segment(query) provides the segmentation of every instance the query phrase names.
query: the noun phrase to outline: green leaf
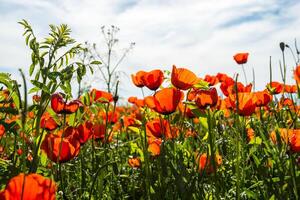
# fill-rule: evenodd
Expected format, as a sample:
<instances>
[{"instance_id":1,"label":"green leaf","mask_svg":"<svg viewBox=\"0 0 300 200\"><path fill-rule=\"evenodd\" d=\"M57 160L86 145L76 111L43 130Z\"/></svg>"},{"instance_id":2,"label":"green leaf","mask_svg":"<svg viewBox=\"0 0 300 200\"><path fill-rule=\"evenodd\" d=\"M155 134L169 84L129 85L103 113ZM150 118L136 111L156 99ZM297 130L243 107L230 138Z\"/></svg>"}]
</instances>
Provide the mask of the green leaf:
<instances>
[{"instance_id":1,"label":"green leaf","mask_svg":"<svg viewBox=\"0 0 300 200\"><path fill-rule=\"evenodd\" d=\"M40 82L35 80L31 80L31 83L35 86L41 89L45 92L49 94L50 94L50 92L46 85L44 85L44 84Z\"/></svg>"},{"instance_id":2,"label":"green leaf","mask_svg":"<svg viewBox=\"0 0 300 200\"><path fill-rule=\"evenodd\" d=\"M92 61L90 64L93 65L98 65L102 64L102 62L97 60Z\"/></svg>"}]
</instances>

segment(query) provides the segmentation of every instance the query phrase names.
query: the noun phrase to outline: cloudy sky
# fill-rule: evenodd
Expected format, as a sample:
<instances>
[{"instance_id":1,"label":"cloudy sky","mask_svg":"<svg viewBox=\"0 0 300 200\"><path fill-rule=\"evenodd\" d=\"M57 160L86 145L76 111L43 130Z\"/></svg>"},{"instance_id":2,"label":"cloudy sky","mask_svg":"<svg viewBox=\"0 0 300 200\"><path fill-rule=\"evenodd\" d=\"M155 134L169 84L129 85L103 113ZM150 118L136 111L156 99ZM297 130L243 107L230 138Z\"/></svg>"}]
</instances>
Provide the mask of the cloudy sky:
<instances>
[{"instance_id":1,"label":"cloudy sky","mask_svg":"<svg viewBox=\"0 0 300 200\"><path fill-rule=\"evenodd\" d=\"M104 47L100 26L105 25L117 25L120 29L118 36L120 42L116 52L122 52L132 41L137 44L120 66L120 70L126 72L129 76L123 78L121 93L125 97L138 94L136 89L132 86L129 75L140 70L150 70L158 68L171 70L172 65L189 68L202 78L207 74L215 74L219 72L224 72L229 74L240 73L243 82L242 69L233 61L232 56L238 52L250 52L249 61L245 67L248 75L248 79L252 79L252 67L255 71L256 83L256 88L262 89L269 78L269 56L273 57L274 79L281 81L278 62L281 57L281 52L279 48L279 42L283 41L293 47L294 39L300 40L300 19L299 15L300 5L300 0L245 0L241 1L233 0L109 0L0 0L0 71L10 72L18 79L17 68L27 69L30 64L30 53L22 37L23 29L17 22L23 19L27 19L40 39L46 37L49 30L48 24L57 24L65 23L69 25L72 30L72 36L79 42L89 41L98 45L100 49ZM287 54L288 76L291 77L293 64L292 56ZM102 82L93 80L93 86L99 89L105 87Z\"/></svg>"}]
</instances>

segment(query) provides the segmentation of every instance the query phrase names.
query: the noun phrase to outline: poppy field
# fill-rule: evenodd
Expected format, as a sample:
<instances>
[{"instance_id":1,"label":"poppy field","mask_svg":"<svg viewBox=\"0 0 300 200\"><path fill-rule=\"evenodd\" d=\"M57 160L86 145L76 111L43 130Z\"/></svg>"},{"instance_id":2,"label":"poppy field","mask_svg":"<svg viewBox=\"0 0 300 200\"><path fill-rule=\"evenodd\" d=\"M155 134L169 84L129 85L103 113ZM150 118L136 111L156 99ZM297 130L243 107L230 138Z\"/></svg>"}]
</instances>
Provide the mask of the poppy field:
<instances>
[{"instance_id":1,"label":"poppy field","mask_svg":"<svg viewBox=\"0 0 300 200\"><path fill-rule=\"evenodd\" d=\"M232 56L237 66L242 68L245 73L232 77L225 73L210 74L200 77L186 67L170 66L169 70L154 69L150 71L141 70L131 75L132 82L140 92L140 96L128 98L126 103L120 101L118 93L119 82L110 90L105 91L98 88L76 91L74 85L81 85L82 80L89 73L94 74L94 65L101 65L101 61L95 60L84 62L77 58L84 52L83 44L77 44L71 36L71 31L67 25L51 26L49 36L41 41L36 37L30 25L24 20L19 22L24 29L25 44L30 50L31 64L28 68L28 77L20 70L22 81L18 82L7 73L0 73L0 199L14 200L19 199L27 200L82 199L231 199L299 199L300 191L300 110L299 102L300 94L300 54L297 47L293 48L282 42L279 46L283 57L280 66L270 65L270 75L263 90L255 91L252 83L247 82L247 78L244 68L251 57L248 53L238 53ZM272 80L272 69L276 67L280 67L282 80ZM284 57L292 52L295 61L293 66L287 66ZM293 71L293 77L287 77L287 71ZM150 96L143 95L146 90L151 92Z\"/></svg>"}]
</instances>

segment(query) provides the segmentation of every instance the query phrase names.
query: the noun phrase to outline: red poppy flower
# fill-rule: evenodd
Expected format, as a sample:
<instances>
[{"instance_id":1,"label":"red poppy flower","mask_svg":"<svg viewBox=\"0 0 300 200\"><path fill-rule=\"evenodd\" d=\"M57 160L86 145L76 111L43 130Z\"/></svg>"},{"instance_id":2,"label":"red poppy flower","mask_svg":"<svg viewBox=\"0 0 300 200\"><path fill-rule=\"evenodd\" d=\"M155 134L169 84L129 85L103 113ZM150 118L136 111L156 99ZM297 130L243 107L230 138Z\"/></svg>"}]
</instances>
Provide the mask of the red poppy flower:
<instances>
[{"instance_id":1,"label":"red poppy flower","mask_svg":"<svg viewBox=\"0 0 300 200\"><path fill-rule=\"evenodd\" d=\"M187 69L183 68L177 68L175 67L177 66L173 65L171 77L171 81L174 86L179 89L184 90L190 89L193 85L197 84L199 81L198 77L191 71Z\"/></svg>"},{"instance_id":2,"label":"red poppy flower","mask_svg":"<svg viewBox=\"0 0 300 200\"><path fill-rule=\"evenodd\" d=\"M27 200L55 200L56 198L56 192L57 188L56 183L52 180L44 177L38 174L31 174L25 175L22 173L17 176L16 176L9 180L4 191L2 193L2 197L0 194L0 199L11 200L16 200L20 199Z\"/></svg>"},{"instance_id":3,"label":"red poppy flower","mask_svg":"<svg viewBox=\"0 0 300 200\"><path fill-rule=\"evenodd\" d=\"M162 83L164 79L164 75L162 71L160 70L153 70L149 72L146 72L141 78L145 86L151 90L157 90L159 88Z\"/></svg>"},{"instance_id":4,"label":"red poppy flower","mask_svg":"<svg viewBox=\"0 0 300 200\"><path fill-rule=\"evenodd\" d=\"M148 121L146 124L146 133L148 137L162 138L163 134L166 139L171 139L177 137L178 133L175 129L171 127L168 121L163 119L153 119L155 120Z\"/></svg>"},{"instance_id":5,"label":"red poppy flower","mask_svg":"<svg viewBox=\"0 0 300 200\"><path fill-rule=\"evenodd\" d=\"M198 159L199 165L198 170L201 171L205 170L208 174L212 173L216 171L216 169L214 169L213 164L211 162L210 156L206 156L208 155L205 153L203 153ZM216 154L215 159L215 163L216 167L220 166L222 163L222 157L218 154Z\"/></svg>"},{"instance_id":6,"label":"red poppy flower","mask_svg":"<svg viewBox=\"0 0 300 200\"><path fill-rule=\"evenodd\" d=\"M40 124L41 128L46 129L46 130L51 131L55 130L58 126L58 125L55 120L51 117L49 113L44 113L42 117L41 116L41 120Z\"/></svg>"},{"instance_id":7,"label":"red poppy flower","mask_svg":"<svg viewBox=\"0 0 300 200\"><path fill-rule=\"evenodd\" d=\"M80 144L82 144L86 143L89 138L93 135L93 124L91 122L87 121L85 123L81 124L77 127L78 137L78 141L79 139Z\"/></svg>"},{"instance_id":8,"label":"red poppy flower","mask_svg":"<svg viewBox=\"0 0 300 200\"><path fill-rule=\"evenodd\" d=\"M210 86L212 86L216 85L219 81L217 76L206 75L204 79L204 81L208 82Z\"/></svg>"},{"instance_id":9,"label":"red poppy flower","mask_svg":"<svg viewBox=\"0 0 300 200\"><path fill-rule=\"evenodd\" d=\"M238 99L238 114L239 114L243 116L249 116L255 112L256 105L255 102L254 94L252 93L238 93L238 98L237 100L236 95L229 95L229 99L233 108L236 109L236 102Z\"/></svg>"},{"instance_id":10,"label":"red poppy flower","mask_svg":"<svg viewBox=\"0 0 300 200\"><path fill-rule=\"evenodd\" d=\"M178 105L183 98L184 95L183 92L174 88L165 88L155 93L154 96L149 96L145 98L145 103L148 107L161 114L167 115L168 114L174 113Z\"/></svg>"},{"instance_id":11,"label":"red poppy flower","mask_svg":"<svg viewBox=\"0 0 300 200\"><path fill-rule=\"evenodd\" d=\"M263 106L267 106L269 103L270 102L272 101L272 94L271 96L268 92L264 91L262 91L253 93L254 94L255 102L256 106L262 107Z\"/></svg>"},{"instance_id":12,"label":"red poppy flower","mask_svg":"<svg viewBox=\"0 0 300 200\"><path fill-rule=\"evenodd\" d=\"M232 57L234 58L234 59L237 63L238 64L243 64L247 63L247 61L249 53L238 53Z\"/></svg>"},{"instance_id":13,"label":"red poppy flower","mask_svg":"<svg viewBox=\"0 0 300 200\"><path fill-rule=\"evenodd\" d=\"M61 135L57 135L52 133L47 134L44 139L42 143L41 148L47 155L48 158L54 162L59 162L61 163L66 162L72 159L78 155L80 150L80 143L77 138L75 134L76 131L70 128L71 129L66 129L66 135L68 135L68 137L62 137ZM75 135L71 134L69 136L68 132L71 132Z\"/></svg>"},{"instance_id":14,"label":"red poppy flower","mask_svg":"<svg viewBox=\"0 0 300 200\"><path fill-rule=\"evenodd\" d=\"M201 109L204 109L209 106L212 107L216 105L218 101L218 97L217 90L215 88L211 88L208 90L199 90L196 97L195 101L197 106Z\"/></svg>"},{"instance_id":15,"label":"red poppy flower","mask_svg":"<svg viewBox=\"0 0 300 200\"><path fill-rule=\"evenodd\" d=\"M272 82L268 84L267 87L267 88L271 94L278 94L282 92L283 90L283 84L282 84L278 82Z\"/></svg>"},{"instance_id":16,"label":"red poppy flower","mask_svg":"<svg viewBox=\"0 0 300 200\"><path fill-rule=\"evenodd\" d=\"M238 93L249 92L251 92L252 88L252 84L251 83L246 86L245 86L240 82L235 83L235 82L232 78L228 78L221 84L220 88L224 95L227 96L231 94L236 94L236 86L237 88Z\"/></svg>"},{"instance_id":17,"label":"red poppy flower","mask_svg":"<svg viewBox=\"0 0 300 200\"><path fill-rule=\"evenodd\" d=\"M131 75L132 81L133 82L135 86L140 87L140 88L145 86L142 78L146 73L145 71L140 71L136 73L136 75L131 74L133 75Z\"/></svg>"},{"instance_id":18,"label":"red poppy flower","mask_svg":"<svg viewBox=\"0 0 300 200\"><path fill-rule=\"evenodd\" d=\"M4 135L5 131L5 129L4 125L0 124L0 138Z\"/></svg>"},{"instance_id":19,"label":"red poppy flower","mask_svg":"<svg viewBox=\"0 0 300 200\"><path fill-rule=\"evenodd\" d=\"M296 80L297 84L300 84L300 65L298 65L295 70L294 73L294 79Z\"/></svg>"},{"instance_id":20,"label":"red poppy flower","mask_svg":"<svg viewBox=\"0 0 300 200\"><path fill-rule=\"evenodd\" d=\"M232 79L233 83L235 81L230 77L227 75L222 73L218 73L216 76L218 80L218 81L222 83L223 82L227 79Z\"/></svg>"},{"instance_id":21,"label":"red poppy flower","mask_svg":"<svg viewBox=\"0 0 300 200\"><path fill-rule=\"evenodd\" d=\"M78 100L75 100L71 101L68 103L64 102L63 97L58 93L56 93L52 95L51 100L51 107L54 111L55 113L60 114L64 113L65 114L70 114L76 112L81 105L82 107L82 103Z\"/></svg>"},{"instance_id":22,"label":"red poppy flower","mask_svg":"<svg viewBox=\"0 0 300 200\"><path fill-rule=\"evenodd\" d=\"M297 93L297 86L295 85L285 85L284 87L284 91L287 93Z\"/></svg>"},{"instance_id":23,"label":"red poppy flower","mask_svg":"<svg viewBox=\"0 0 300 200\"><path fill-rule=\"evenodd\" d=\"M105 103L112 102L113 100L113 95L110 93L104 91L93 89L92 89L90 93L90 97L91 101L96 101L101 103Z\"/></svg>"},{"instance_id":24,"label":"red poppy flower","mask_svg":"<svg viewBox=\"0 0 300 200\"><path fill-rule=\"evenodd\" d=\"M103 121L106 123L106 122L109 123L113 124L117 122L118 121L120 117L120 114L116 109L113 113L113 111L108 111L107 116L105 112L101 112Z\"/></svg>"},{"instance_id":25,"label":"red poppy flower","mask_svg":"<svg viewBox=\"0 0 300 200\"><path fill-rule=\"evenodd\" d=\"M300 152L300 129L294 129L293 128L292 133L290 140L290 147L293 152L298 153Z\"/></svg>"},{"instance_id":26,"label":"red poppy flower","mask_svg":"<svg viewBox=\"0 0 300 200\"><path fill-rule=\"evenodd\" d=\"M94 133L93 136L95 139L99 139L103 140L105 137L105 132L106 126L103 124L94 124L93 129L94 129Z\"/></svg>"}]
</instances>

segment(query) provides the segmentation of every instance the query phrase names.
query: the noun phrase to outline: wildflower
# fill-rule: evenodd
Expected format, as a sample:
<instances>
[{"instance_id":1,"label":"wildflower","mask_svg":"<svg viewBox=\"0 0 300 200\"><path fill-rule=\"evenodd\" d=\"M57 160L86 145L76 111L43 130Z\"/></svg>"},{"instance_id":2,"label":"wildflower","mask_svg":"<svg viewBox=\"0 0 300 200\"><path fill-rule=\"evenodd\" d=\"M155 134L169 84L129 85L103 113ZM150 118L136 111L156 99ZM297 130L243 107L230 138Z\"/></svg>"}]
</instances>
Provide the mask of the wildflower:
<instances>
[{"instance_id":1,"label":"wildflower","mask_svg":"<svg viewBox=\"0 0 300 200\"><path fill-rule=\"evenodd\" d=\"M55 113L60 114L64 113L65 114L70 114L76 112L81 105L82 107L82 103L78 100L75 100L71 101L68 103L64 102L63 97L58 93L54 94L53 94L51 98L51 108L53 109Z\"/></svg>"},{"instance_id":2,"label":"wildflower","mask_svg":"<svg viewBox=\"0 0 300 200\"><path fill-rule=\"evenodd\" d=\"M243 64L247 63L249 53L237 53L237 54L233 56L233 57L237 64Z\"/></svg>"},{"instance_id":3,"label":"wildflower","mask_svg":"<svg viewBox=\"0 0 300 200\"><path fill-rule=\"evenodd\" d=\"M35 173L26 175L22 173L18 175L9 180L4 190L4 191L1 192L0 199L11 200L16 200L20 199L27 200L55 200L56 198L55 196L57 187L55 182L52 180Z\"/></svg>"},{"instance_id":4,"label":"wildflower","mask_svg":"<svg viewBox=\"0 0 300 200\"><path fill-rule=\"evenodd\" d=\"M198 158L199 165L198 170L201 171L205 170L208 174L212 173L216 171L211 163L210 158L211 157L206 155L208 154L204 153ZM216 167L220 166L222 163L222 157L218 154L216 154L215 157L215 163Z\"/></svg>"},{"instance_id":5,"label":"wildflower","mask_svg":"<svg viewBox=\"0 0 300 200\"><path fill-rule=\"evenodd\" d=\"M42 143L41 148L47 155L48 158L54 162L59 162L61 163L66 162L72 159L78 155L80 150L80 143L77 138L75 134L75 129L72 128L74 127L69 127L65 130L67 137L64 137L62 131L58 134L56 134L50 133L46 135Z\"/></svg>"},{"instance_id":6,"label":"wildflower","mask_svg":"<svg viewBox=\"0 0 300 200\"><path fill-rule=\"evenodd\" d=\"M41 116L41 120L40 125L41 123L41 128L43 128L49 131L55 130L58 126L58 125L55 120L51 117L49 113L44 113L42 117Z\"/></svg>"},{"instance_id":7,"label":"wildflower","mask_svg":"<svg viewBox=\"0 0 300 200\"><path fill-rule=\"evenodd\" d=\"M92 102L97 101L95 102L105 103L112 102L113 100L113 95L110 93L103 91L95 89L92 89L90 93L90 98Z\"/></svg>"},{"instance_id":8,"label":"wildflower","mask_svg":"<svg viewBox=\"0 0 300 200\"><path fill-rule=\"evenodd\" d=\"M298 153L300 152L300 129L294 129L290 139L290 147L293 152Z\"/></svg>"},{"instance_id":9,"label":"wildflower","mask_svg":"<svg viewBox=\"0 0 300 200\"><path fill-rule=\"evenodd\" d=\"M210 86L212 86L216 85L219 81L219 80L217 76L206 75L204 79L204 81L208 82Z\"/></svg>"},{"instance_id":10,"label":"wildflower","mask_svg":"<svg viewBox=\"0 0 300 200\"><path fill-rule=\"evenodd\" d=\"M157 69L158 70L153 70L149 72L146 72L141 78L143 82L144 85L151 90L157 90L160 86L162 83L164 79L164 75L162 71Z\"/></svg>"},{"instance_id":11,"label":"wildflower","mask_svg":"<svg viewBox=\"0 0 300 200\"><path fill-rule=\"evenodd\" d=\"M300 84L300 65L298 65L295 70L294 73L294 79L296 80L297 84Z\"/></svg>"},{"instance_id":12,"label":"wildflower","mask_svg":"<svg viewBox=\"0 0 300 200\"><path fill-rule=\"evenodd\" d=\"M87 142L88 139L90 139L93 133L93 124L91 122L87 121L85 123L81 124L77 127L78 139L81 145Z\"/></svg>"},{"instance_id":13,"label":"wildflower","mask_svg":"<svg viewBox=\"0 0 300 200\"><path fill-rule=\"evenodd\" d=\"M254 95L256 107L257 106L259 107L266 106L272 101L272 97L268 92L264 91L260 91L259 92L255 92L253 93Z\"/></svg>"},{"instance_id":14,"label":"wildflower","mask_svg":"<svg viewBox=\"0 0 300 200\"><path fill-rule=\"evenodd\" d=\"M130 158L128 159L128 163L131 168L140 168L141 164L141 162L140 158L136 157L134 158Z\"/></svg>"},{"instance_id":15,"label":"wildflower","mask_svg":"<svg viewBox=\"0 0 300 200\"><path fill-rule=\"evenodd\" d=\"M161 149L160 148L162 141L161 139L153 138L148 138L148 150L151 154L153 156L159 156L160 154Z\"/></svg>"},{"instance_id":16,"label":"wildflower","mask_svg":"<svg viewBox=\"0 0 300 200\"><path fill-rule=\"evenodd\" d=\"M173 67L171 77L171 81L173 85L177 88L182 90L186 90L190 89L193 85L197 84L199 81L198 77L192 72L190 70L183 68L176 68L176 67L174 64Z\"/></svg>"},{"instance_id":17,"label":"wildflower","mask_svg":"<svg viewBox=\"0 0 300 200\"><path fill-rule=\"evenodd\" d=\"M238 93L238 98L236 98L236 95L231 95L229 96L229 100L232 106L232 108L236 109L236 104L238 100L238 114L239 114L243 116L248 116L252 115L255 111L256 106L254 97L253 93Z\"/></svg>"},{"instance_id":18,"label":"wildflower","mask_svg":"<svg viewBox=\"0 0 300 200\"><path fill-rule=\"evenodd\" d=\"M131 74L133 75L131 75L132 81L133 82L135 86L140 87L140 88L145 86L143 81L142 78L146 73L145 71L140 71L136 73L136 75Z\"/></svg>"},{"instance_id":19,"label":"wildflower","mask_svg":"<svg viewBox=\"0 0 300 200\"><path fill-rule=\"evenodd\" d=\"M283 90L283 84L282 84L278 82L272 82L268 84L267 84L266 88L267 86L267 88L271 95L272 94L278 94L282 92Z\"/></svg>"},{"instance_id":20,"label":"wildflower","mask_svg":"<svg viewBox=\"0 0 300 200\"><path fill-rule=\"evenodd\" d=\"M0 124L0 138L4 135L5 131L5 129L4 125Z\"/></svg>"},{"instance_id":21,"label":"wildflower","mask_svg":"<svg viewBox=\"0 0 300 200\"><path fill-rule=\"evenodd\" d=\"M215 88L211 88L208 90L199 90L196 97L195 101L197 106L201 109L203 109L207 107L208 106L212 107L216 105L218 101L218 97L217 90Z\"/></svg>"},{"instance_id":22,"label":"wildflower","mask_svg":"<svg viewBox=\"0 0 300 200\"><path fill-rule=\"evenodd\" d=\"M145 103L148 107L161 114L167 115L172 113L175 112L178 105L183 98L184 95L183 92L174 88L165 88L155 93L154 96L149 96L144 99L145 101Z\"/></svg>"}]
</instances>

